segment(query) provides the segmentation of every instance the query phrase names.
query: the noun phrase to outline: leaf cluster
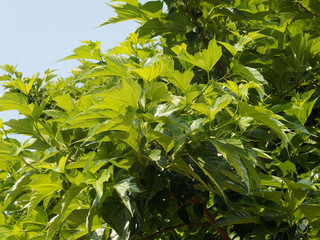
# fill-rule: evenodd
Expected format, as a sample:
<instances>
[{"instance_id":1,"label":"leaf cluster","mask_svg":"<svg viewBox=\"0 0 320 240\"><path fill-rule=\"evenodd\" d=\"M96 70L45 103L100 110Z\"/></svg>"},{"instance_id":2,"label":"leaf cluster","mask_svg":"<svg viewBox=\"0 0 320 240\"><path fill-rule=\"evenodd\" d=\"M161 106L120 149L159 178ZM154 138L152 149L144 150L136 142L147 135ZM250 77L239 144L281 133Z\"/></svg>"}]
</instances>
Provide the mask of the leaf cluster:
<instances>
[{"instance_id":1,"label":"leaf cluster","mask_svg":"<svg viewBox=\"0 0 320 240\"><path fill-rule=\"evenodd\" d=\"M257 239L318 239L320 234L319 155L319 61L320 45L319 2L310 0L296 1L235 0L229 1L195 0L150 1L142 4L134 0L126 0L112 5L117 15L108 19L100 26L134 19L140 23L140 27L118 46L105 52L100 51L100 42L86 41L64 60L77 59L80 64L68 78L57 78L49 69L41 76L25 77L14 67L7 64L0 67L8 73L0 78L7 91L0 98L0 111L17 110L22 116L0 124L0 239L102 239ZM11 134L20 134L29 137L23 144L17 141Z\"/></svg>"}]
</instances>

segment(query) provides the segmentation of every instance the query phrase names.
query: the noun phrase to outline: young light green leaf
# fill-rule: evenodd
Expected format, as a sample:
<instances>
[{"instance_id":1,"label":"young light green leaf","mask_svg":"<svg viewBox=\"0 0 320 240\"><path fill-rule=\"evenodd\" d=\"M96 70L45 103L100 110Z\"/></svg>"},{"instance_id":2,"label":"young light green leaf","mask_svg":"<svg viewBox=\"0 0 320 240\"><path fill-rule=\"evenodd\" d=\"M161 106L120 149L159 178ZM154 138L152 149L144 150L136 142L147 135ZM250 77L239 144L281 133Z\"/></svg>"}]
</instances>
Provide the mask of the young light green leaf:
<instances>
[{"instance_id":1,"label":"young light green leaf","mask_svg":"<svg viewBox=\"0 0 320 240\"><path fill-rule=\"evenodd\" d=\"M163 3L160 1L149 1L142 5L141 10L148 18L160 18L162 13Z\"/></svg>"},{"instance_id":2,"label":"young light green leaf","mask_svg":"<svg viewBox=\"0 0 320 240\"><path fill-rule=\"evenodd\" d=\"M183 55L179 55L178 58L182 60L186 61L203 69L207 72L209 72L214 66L218 61L222 55L222 50L220 46L218 46L215 39L213 39L208 43L208 48L202 51L203 52L198 52L193 56L188 55L184 53Z\"/></svg>"},{"instance_id":3,"label":"young light green leaf","mask_svg":"<svg viewBox=\"0 0 320 240\"><path fill-rule=\"evenodd\" d=\"M170 82L182 90L182 92L186 94L190 88L190 83L192 80L194 76L193 70L189 69L181 73L180 71L176 70L172 72L168 73L168 81Z\"/></svg>"},{"instance_id":4,"label":"young light green leaf","mask_svg":"<svg viewBox=\"0 0 320 240\"><path fill-rule=\"evenodd\" d=\"M107 20L99 25L98 27L113 23L116 23L129 20L137 20L143 22L144 22L147 20L139 8L136 4L132 5L130 5L134 3L131 0L130 4L125 4L119 3L112 5L110 5L115 11L117 14L117 16L111 17Z\"/></svg>"},{"instance_id":5,"label":"young light green leaf","mask_svg":"<svg viewBox=\"0 0 320 240\"><path fill-rule=\"evenodd\" d=\"M133 70L133 72L137 73L144 81L149 82L155 79L161 74L163 67L163 65L159 62L146 67L140 68Z\"/></svg>"},{"instance_id":6,"label":"young light green leaf","mask_svg":"<svg viewBox=\"0 0 320 240\"><path fill-rule=\"evenodd\" d=\"M95 106L95 108L100 108L102 107L106 109L112 109L116 111L119 111L121 107L127 106L131 106L135 108L137 108L138 102L140 98L141 90L141 88L137 81L135 81L131 79L124 79L122 83L122 87L115 87L110 90L108 90L98 94L99 97L104 97L104 101L100 104Z\"/></svg>"},{"instance_id":7,"label":"young light green leaf","mask_svg":"<svg viewBox=\"0 0 320 240\"><path fill-rule=\"evenodd\" d=\"M13 110L18 110L24 112L24 108L26 108L27 104L27 99L25 95L21 93L17 93L7 92L0 96L0 111Z\"/></svg>"},{"instance_id":8,"label":"young light green leaf","mask_svg":"<svg viewBox=\"0 0 320 240\"><path fill-rule=\"evenodd\" d=\"M62 95L61 95L54 97L54 99L59 107L63 109L67 112L71 112L74 109L75 105L75 100L71 97L69 93L68 94Z\"/></svg>"},{"instance_id":9,"label":"young light green leaf","mask_svg":"<svg viewBox=\"0 0 320 240\"><path fill-rule=\"evenodd\" d=\"M26 118L22 118L24 119L11 119L10 121L6 122L5 121L5 125L9 126L11 128L15 131L22 134L33 135L34 135L34 126L32 121Z\"/></svg>"},{"instance_id":10,"label":"young light green leaf","mask_svg":"<svg viewBox=\"0 0 320 240\"><path fill-rule=\"evenodd\" d=\"M169 101L172 99L172 95L170 93L167 89L167 84L160 82L151 82L147 85L148 93L147 91L147 95L151 100L151 106L153 106L162 101Z\"/></svg>"},{"instance_id":11,"label":"young light green leaf","mask_svg":"<svg viewBox=\"0 0 320 240\"><path fill-rule=\"evenodd\" d=\"M53 193L58 190L62 189L62 184L58 175L52 174L48 174L44 175L35 175L32 177L32 181L28 184L30 188L31 188L39 193L44 196L44 197Z\"/></svg>"}]
</instances>

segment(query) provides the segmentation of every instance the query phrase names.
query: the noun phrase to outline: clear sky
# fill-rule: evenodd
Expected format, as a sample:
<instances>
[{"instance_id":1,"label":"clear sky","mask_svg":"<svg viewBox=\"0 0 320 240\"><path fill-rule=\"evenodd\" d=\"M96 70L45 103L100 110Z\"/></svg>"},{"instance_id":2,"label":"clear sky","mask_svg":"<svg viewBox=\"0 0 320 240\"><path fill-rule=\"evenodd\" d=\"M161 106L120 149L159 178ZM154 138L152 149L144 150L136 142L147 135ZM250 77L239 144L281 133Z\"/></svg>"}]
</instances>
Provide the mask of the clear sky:
<instances>
[{"instance_id":1,"label":"clear sky","mask_svg":"<svg viewBox=\"0 0 320 240\"><path fill-rule=\"evenodd\" d=\"M77 61L68 61L56 62L59 60L71 54L73 49L81 45L81 40L101 41L101 49L106 50L115 46L126 38L130 32L134 31L139 25L134 22L124 22L105 26L98 28L94 28L110 17L115 15L112 8L105 3L109 3L102 0L25 0L0 0L0 7L1 11L0 18L0 65L5 64L18 65L18 71L24 72L24 76L30 76L37 72L41 73L47 69L57 69L57 73L61 76L67 76L70 69L77 66ZM0 112L0 118L4 121L13 118L17 118L17 112ZM0 75L5 73L0 69ZM3 91L0 88L0 95Z\"/></svg>"}]
</instances>

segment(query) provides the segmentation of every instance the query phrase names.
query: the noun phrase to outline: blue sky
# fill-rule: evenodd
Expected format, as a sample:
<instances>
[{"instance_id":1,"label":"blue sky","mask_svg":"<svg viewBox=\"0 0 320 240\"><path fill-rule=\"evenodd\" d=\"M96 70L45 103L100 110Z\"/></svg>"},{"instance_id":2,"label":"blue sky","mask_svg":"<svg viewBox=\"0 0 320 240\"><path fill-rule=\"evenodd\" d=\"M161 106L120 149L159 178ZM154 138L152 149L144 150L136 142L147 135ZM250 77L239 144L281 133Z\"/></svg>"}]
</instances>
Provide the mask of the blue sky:
<instances>
[{"instance_id":1,"label":"blue sky","mask_svg":"<svg viewBox=\"0 0 320 240\"><path fill-rule=\"evenodd\" d=\"M5 64L18 65L18 71L23 72L24 76L30 76L37 72L41 73L47 69L57 69L57 73L61 76L68 76L69 70L78 65L76 61L67 61L57 62L61 59L71 54L73 49L81 45L81 40L101 41L101 49L106 50L115 46L126 38L130 32L134 31L139 25L134 22L126 22L95 28L97 26L108 18L115 15L112 8L107 5L105 1L99 0L90 1L86 0L9 0L0 2L0 7L1 11L0 18L0 65ZM4 121L13 118L17 118L17 112L0 112L0 118ZM0 75L5 73L0 69Z\"/></svg>"},{"instance_id":2,"label":"blue sky","mask_svg":"<svg viewBox=\"0 0 320 240\"><path fill-rule=\"evenodd\" d=\"M28 75L50 68L57 68L60 74L66 74L72 65L67 62L55 62L72 53L72 50L81 44L81 40L101 41L103 50L113 47L119 42L125 39L128 33L135 30L138 24L133 22L125 22L106 26L99 28L94 28L111 16L115 15L112 8L105 3L105 1L99 0L90 1L86 0L12 0L8 1L0 1L0 7L1 11L0 20L0 29L1 33L0 44L0 64L8 63L13 64L18 64L18 69Z\"/></svg>"}]
</instances>

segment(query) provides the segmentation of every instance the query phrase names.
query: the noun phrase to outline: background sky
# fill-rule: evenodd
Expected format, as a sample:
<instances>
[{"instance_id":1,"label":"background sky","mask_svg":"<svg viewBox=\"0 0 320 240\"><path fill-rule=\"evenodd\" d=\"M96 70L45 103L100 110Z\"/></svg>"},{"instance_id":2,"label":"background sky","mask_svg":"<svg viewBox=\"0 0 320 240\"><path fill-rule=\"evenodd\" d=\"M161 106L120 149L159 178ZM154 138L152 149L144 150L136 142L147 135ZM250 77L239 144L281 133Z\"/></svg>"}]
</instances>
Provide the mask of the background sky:
<instances>
[{"instance_id":1,"label":"background sky","mask_svg":"<svg viewBox=\"0 0 320 240\"><path fill-rule=\"evenodd\" d=\"M17 65L17 70L21 72L26 76L30 76L38 72L42 73L47 69L57 69L56 73L60 76L68 76L70 70L78 65L76 61L67 61L57 62L61 59L73 53L73 49L81 45L83 40L101 41L101 49L106 50L115 46L126 38L130 32L134 31L139 25L133 21L119 23L96 28L95 27L115 14L112 8L107 5L105 1L99 0L13 0L6 1L0 0L0 65L4 64ZM17 112L11 111L0 112L0 117L4 122L10 119L19 117ZM6 73L0 69L0 75ZM0 87L0 95L4 92Z\"/></svg>"}]
</instances>

